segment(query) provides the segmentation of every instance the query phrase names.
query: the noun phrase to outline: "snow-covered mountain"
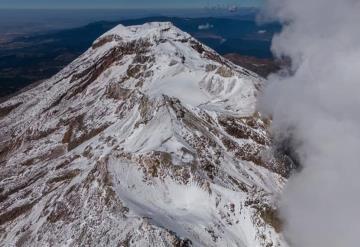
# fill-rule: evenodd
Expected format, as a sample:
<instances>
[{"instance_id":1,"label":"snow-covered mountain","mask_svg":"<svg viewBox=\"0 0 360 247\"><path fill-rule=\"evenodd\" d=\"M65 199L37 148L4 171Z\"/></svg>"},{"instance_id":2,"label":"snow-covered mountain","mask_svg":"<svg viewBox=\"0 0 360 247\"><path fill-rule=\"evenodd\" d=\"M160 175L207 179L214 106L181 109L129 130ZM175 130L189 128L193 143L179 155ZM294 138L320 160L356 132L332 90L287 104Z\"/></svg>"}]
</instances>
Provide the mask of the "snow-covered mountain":
<instances>
[{"instance_id":1,"label":"snow-covered mountain","mask_svg":"<svg viewBox=\"0 0 360 247\"><path fill-rule=\"evenodd\" d=\"M281 224L276 215L275 202L283 187L290 169L285 157L276 154L271 147L271 139L267 130L268 123L255 112L256 95L263 80L254 74L233 64L169 23L151 23L140 26L125 27L121 25L106 33L94 42L91 48L58 74L34 88L18 95L0 105L0 246L230 246L253 247L286 246L281 233Z\"/></svg>"}]
</instances>

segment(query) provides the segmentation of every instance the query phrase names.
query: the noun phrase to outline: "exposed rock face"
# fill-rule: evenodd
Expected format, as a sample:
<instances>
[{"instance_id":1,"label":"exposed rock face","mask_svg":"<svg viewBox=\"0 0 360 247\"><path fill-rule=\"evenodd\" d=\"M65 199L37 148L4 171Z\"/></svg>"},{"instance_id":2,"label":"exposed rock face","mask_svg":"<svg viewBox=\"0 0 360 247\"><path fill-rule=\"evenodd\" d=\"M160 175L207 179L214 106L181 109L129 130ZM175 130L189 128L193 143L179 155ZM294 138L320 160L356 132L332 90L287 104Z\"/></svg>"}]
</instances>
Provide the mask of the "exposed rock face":
<instances>
[{"instance_id":1,"label":"exposed rock face","mask_svg":"<svg viewBox=\"0 0 360 247\"><path fill-rule=\"evenodd\" d=\"M9 246L250 246L286 246L281 236L281 223L277 217L275 207L276 197L281 191L289 171L285 158L274 154L266 123L255 111L256 93L262 82L256 75L231 63L169 23L152 23L141 26L125 27L119 26L100 37L89 50L58 74L34 88L0 104L0 245Z\"/></svg>"},{"instance_id":2,"label":"exposed rock face","mask_svg":"<svg viewBox=\"0 0 360 247\"><path fill-rule=\"evenodd\" d=\"M239 54L235 53L230 53L223 56L225 57L234 63L242 67L250 70L260 75L260 76L267 77L270 73L275 73L281 70L282 67L284 67L288 66L289 62L287 61L280 61L273 59L260 59L255 57L243 56Z\"/></svg>"}]
</instances>

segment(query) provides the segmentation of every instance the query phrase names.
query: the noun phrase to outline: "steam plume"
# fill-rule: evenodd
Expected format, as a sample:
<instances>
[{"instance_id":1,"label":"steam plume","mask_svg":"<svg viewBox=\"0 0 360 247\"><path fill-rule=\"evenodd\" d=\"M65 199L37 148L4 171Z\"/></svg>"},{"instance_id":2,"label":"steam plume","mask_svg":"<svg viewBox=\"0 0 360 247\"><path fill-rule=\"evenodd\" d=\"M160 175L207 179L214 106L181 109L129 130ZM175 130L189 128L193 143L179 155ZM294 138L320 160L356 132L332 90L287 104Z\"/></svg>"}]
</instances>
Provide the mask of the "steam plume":
<instances>
[{"instance_id":1,"label":"steam plume","mask_svg":"<svg viewBox=\"0 0 360 247\"><path fill-rule=\"evenodd\" d=\"M360 43L360 0L268 0L265 9L266 16L278 20L284 24L284 30L274 38L272 48L275 55L288 57L292 60L291 73L271 76L259 104L260 110L273 117L273 132L279 141L291 139L291 144L302 166L302 170L290 179L282 200L280 211L286 222L285 233L291 247L352 247L359 246L360 238Z\"/></svg>"}]
</instances>

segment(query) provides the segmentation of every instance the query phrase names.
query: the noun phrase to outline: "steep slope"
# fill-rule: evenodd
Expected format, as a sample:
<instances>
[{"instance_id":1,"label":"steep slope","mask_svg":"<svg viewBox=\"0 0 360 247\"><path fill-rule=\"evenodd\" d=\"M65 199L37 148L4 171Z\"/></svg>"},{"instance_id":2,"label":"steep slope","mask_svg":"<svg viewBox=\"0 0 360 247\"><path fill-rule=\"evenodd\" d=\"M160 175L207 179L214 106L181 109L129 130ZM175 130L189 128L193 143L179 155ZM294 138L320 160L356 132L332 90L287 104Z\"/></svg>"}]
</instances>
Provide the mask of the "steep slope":
<instances>
[{"instance_id":1,"label":"steep slope","mask_svg":"<svg viewBox=\"0 0 360 247\"><path fill-rule=\"evenodd\" d=\"M57 75L34 88L0 104L0 244L7 246L242 246L285 246L281 233L281 224L278 220L274 208L276 197L280 193L290 169L285 157L275 154L271 147L271 140L266 129L267 123L255 113L256 94L262 82L255 74L234 65L169 23L151 23L140 26L118 26L95 41L91 48Z\"/></svg>"}]
</instances>

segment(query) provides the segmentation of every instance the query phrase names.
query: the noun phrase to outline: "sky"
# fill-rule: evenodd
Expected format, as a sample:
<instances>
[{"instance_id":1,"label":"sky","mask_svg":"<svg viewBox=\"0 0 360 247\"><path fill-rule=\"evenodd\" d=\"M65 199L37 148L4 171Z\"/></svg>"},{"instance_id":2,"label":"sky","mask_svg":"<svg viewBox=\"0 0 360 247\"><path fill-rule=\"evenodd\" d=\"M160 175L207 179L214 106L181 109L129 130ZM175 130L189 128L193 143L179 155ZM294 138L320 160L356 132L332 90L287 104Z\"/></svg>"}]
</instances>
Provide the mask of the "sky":
<instances>
[{"instance_id":1,"label":"sky","mask_svg":"<svg viewBox=\"0 0 360 247\"><path fill-rule=\"evenodd\" d=\"M60 0L62 1L54 0L0 0L0 8L5 8L28 9L26 8L36 9L40 8L44 9L75 8L121 8L125 9L130 8L199 8L208 6L225 5L236 5L242 7L256 7L260 5L263 0Z\"/></svg>"}]
</instances>

